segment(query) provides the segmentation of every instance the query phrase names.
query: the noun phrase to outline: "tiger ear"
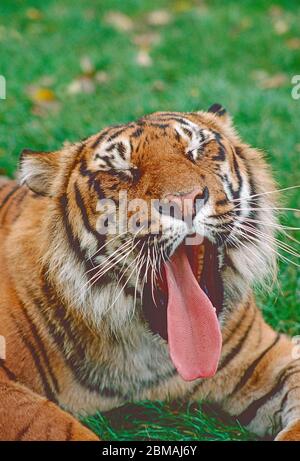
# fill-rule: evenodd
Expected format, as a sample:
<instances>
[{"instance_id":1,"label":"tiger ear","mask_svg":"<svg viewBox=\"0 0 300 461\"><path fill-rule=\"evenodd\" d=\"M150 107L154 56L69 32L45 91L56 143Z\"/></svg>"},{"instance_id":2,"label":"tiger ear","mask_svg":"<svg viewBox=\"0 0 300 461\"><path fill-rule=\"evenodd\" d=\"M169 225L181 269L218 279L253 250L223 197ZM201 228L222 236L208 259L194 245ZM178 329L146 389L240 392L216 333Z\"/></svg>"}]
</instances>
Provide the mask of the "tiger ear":
<instances>
[{"instance_id":1,"label":"tiger ear","mask_svg":"<svg viewBox=\"0 0 300 461\"><path fill-rule=\"evenodd\" d=\"M34 192L39 195L47 196L51 196L51 189L56 175L57 175L59 167L59 152L41 152L28 149L24 149L21 154L19 176L21 183L25 184Z\"/></svg>"},{"instance_id":2,"label":"tiger ear","mask_svg":"<svg viewBox=\"0 0 300 461\"><path fill-rule=\"evenodd\" d=\"M231 117L229 115L227 111L222 105L218 103L214 103L213 105L209 107L208 112L215 114L220 120L226 124L231 125L232 123Z\"/></svg>"}]
</instances>

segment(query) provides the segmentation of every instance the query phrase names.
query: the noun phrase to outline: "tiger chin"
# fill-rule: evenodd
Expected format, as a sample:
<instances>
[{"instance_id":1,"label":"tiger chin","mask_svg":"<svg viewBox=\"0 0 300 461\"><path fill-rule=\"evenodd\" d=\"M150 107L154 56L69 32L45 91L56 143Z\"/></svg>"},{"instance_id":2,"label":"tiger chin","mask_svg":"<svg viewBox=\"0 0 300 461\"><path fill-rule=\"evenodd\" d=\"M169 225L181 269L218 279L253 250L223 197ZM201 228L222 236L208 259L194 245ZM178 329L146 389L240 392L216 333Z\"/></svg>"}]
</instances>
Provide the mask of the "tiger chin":
<instances>
[{"instance_id":1,"label":"tiger chin","mask_svg":"<svg viewBox=\"0 0 300 461\"><path fill-rule=\"evenodd\" d=\"M0 180L0 333L3 344L0 365L0 440L99 440L96 436L75 418L145 399L184 399L192 401L205 399L215 403L261 437L270 436L279 440L300 440L300 360L293 358L293 343L287 336L275 332L265 323L255 302L252 287L274 273L276 266L274 258L276 218L274 214L275 187L262 153L245 144L235 132L230 117L222 106L214 104L209 110L189 113L167 112L154 113L131 123L109 127L79 143L65 145L61 150L46 153L24 150L21 156L18 181ZM155 232L147 226L147 212L137 231L106 225L109 220L100 205L105 199L115 204L116 221L132 217L132 210L122 208L120 196L125 193L129 203L140 200L153 210ZM165 204L172 205L172 213L166 213Z\"/></svg>"}]
</instances>

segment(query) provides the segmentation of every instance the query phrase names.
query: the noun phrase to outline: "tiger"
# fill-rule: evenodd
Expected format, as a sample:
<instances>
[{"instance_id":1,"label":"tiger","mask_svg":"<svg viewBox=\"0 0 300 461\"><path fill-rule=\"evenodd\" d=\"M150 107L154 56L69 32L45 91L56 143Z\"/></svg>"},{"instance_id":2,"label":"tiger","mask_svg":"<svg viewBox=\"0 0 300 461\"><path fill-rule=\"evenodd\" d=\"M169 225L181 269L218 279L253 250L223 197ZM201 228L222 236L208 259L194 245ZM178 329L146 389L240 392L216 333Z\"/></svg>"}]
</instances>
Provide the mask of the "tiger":
<instances>
[{"instance_id":1,"label":"tiger","mask_svg":"<svg viewBox=\"0 0 300 461\"><path fill-rule=\"evenodd\" d=\"M263 153L242 141L235 128L231 117L222 105L215 103L207 111L183 112L158 112L146 115L136 121L107 127L98 133L78 142L65 144L57 151L41 152L25 149L21 155L17 180L0 179L0 334L5 345L0 352L0 440L96 441L100 439L80 421L83 417L144 400L210 402L230 415L259 437L283 441L300 440L300 359L295 355L292 339L273 330L265 321L255 301L254 288L256 284L276 276L276 187ZM134 226L113 226L136 216L137 208L124 207L123 194L130 203L146 203L150 212L139 213ZM113 203L116 214L108 211Z\"/></svg>"}]
</instances>

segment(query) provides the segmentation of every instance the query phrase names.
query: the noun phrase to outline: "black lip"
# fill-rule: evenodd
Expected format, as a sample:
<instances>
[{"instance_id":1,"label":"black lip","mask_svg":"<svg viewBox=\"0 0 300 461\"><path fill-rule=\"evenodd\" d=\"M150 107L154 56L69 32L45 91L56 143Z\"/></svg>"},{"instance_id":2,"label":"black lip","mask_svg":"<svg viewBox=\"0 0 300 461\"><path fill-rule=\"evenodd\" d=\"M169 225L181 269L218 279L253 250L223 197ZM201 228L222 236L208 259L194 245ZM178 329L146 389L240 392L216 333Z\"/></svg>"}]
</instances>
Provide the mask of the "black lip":
<instances>
[{"instance_id":1,"label":"black lip","mask_svg":"<svg viewBox=\"0 0 300 461\"><path fill-rule=\"evenodd\" d=\"M217 246L205 239L204 243L205 247L203 270L199 281L199 285L207 295L216 309L218 317L223 309L223 284L219 268ZM143 306L143 315L153 333L158 334L167 341L168 340L167 327L167 307L168 297L166 293L159 289L155 289L155 304L152 298L151 283L146 283L143 294L142 304Z\"/></svg>"}]
</instances>

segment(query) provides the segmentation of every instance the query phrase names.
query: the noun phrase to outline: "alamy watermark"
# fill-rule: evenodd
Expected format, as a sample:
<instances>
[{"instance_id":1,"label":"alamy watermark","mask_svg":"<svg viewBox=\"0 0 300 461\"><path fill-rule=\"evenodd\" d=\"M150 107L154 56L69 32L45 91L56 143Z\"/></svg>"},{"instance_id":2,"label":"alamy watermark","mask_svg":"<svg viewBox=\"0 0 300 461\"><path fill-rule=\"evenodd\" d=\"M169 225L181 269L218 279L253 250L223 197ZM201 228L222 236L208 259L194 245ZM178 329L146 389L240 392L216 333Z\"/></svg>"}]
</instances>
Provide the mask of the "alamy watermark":
<instances>
[{"instance_id":1,"label":"alamy watermark","mask_svg":"<svg viewBox=\"0 0 300 461\"><path fill-rule=\"evenodd\" d=\"M292 356L293 360L296 360L300 358L300 335L298 335L293 337L292 338L293 347L292 350Z\"/></svg>"},{"instance_id":2,"label":"alamy watermark","mask_svg":"<svg viewBox=\"0 0 300 461\"><path fill-rule=\"evenodd\" d=\"M180 222L186 225L187 234L186 243L192 245L196 245L202 243L202 235L204 235L203 223L197 219L197 229L195 229L194 219L197 214L202 208L204 203L203 199L178 199L174 201L155 199L148 201L141 199L128 200L127 191L120 191L117 201L110 199L102 199L97 202L97 211L99 214L96 225L97 232L102 235L109 235L129 233L136 235L159 235L164 233L175 227Z\"/></svg>"},{"instance_id":3,"label":"alamy watermark","mask_svg":"<svg viewBox=\"0 0 300 461\"><path fill-rule=\"evenodd\" d=\"M4 337L5 336L0 335L0 359L5 360L6 358L6 341Z\"/></svg>"},{"instance_id":4,"label":"alamy watermark","mask_svg":"<svg viewBox=\"0 0 300 461\"><path fill-rule=\"evenodd\" d=\"M300 98L300 75L294 75L291 80L291 82L293 86L291 93L292 98L295 100L299 100Z\"/></svg>"},{"instance_id":5,"label":"alamy watermark","mask_svg":"<svg viewBox=\"0 0 300 461\"><path fill-rule=\"evenodd\" d=\"M0 99L6 99L6 80L4 76L2 75L0 75Z\"/></svg>"}]
</instances>

